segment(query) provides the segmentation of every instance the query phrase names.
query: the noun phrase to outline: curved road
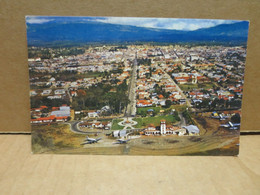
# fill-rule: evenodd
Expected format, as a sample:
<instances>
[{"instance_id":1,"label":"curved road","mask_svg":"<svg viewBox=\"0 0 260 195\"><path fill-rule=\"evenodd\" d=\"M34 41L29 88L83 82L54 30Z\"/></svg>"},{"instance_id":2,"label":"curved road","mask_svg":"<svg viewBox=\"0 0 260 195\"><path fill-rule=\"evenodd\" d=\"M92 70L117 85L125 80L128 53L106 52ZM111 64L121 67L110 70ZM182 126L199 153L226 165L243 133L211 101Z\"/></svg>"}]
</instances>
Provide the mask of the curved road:
<instances>
[{"instance_id":1,"label":"curved road","mask_svg":"<svg viewBox=\"0 0 260 195\"><path fill-rule=\"evenodd\" d=\"M97 132L83 131L79 129L78 124L82 122L80 121L71 121L66 124L70 124L70 128L72 132L82 134L88 134L103 133L99 131Z\"/></svg>"}]
</instances>

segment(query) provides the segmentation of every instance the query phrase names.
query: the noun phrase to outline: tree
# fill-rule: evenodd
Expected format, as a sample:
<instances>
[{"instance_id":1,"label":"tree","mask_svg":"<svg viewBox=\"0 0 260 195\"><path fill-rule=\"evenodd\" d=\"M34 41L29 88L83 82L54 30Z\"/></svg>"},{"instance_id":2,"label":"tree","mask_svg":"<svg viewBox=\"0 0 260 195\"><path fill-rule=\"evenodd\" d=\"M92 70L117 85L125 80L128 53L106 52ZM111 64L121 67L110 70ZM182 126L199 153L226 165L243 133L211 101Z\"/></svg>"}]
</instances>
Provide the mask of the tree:
<instances>
[{"instance_id":1,"label":"tree","mask_svg":"<svg viewBox=\"0 0 260 195\"><path fill-rule=\"evenodd\" d=\"M234 123L240 123L241 119L239 114L237 112L235 115L231 117L231 121Z\"/></svg>"},{"instance_id":2,"label":"tree","mask_svg":"<svg viewBox=\"0 0 260 195\"><path fill-rule=\"evenodd\" d=\"M85 108L85 99L87 94L85 90L81 89L80 88L77 92L79 98L81 99L83 108Z\"/></svg>"},{"instance_id":3,"label":"tree","mask_svg":"<svg viewBox=\"0 0 260 195\"><path fill-rule=\"evenodd\" d=\"M80 110L79 105L77 101L73 101L72 104L72 108L75 110Z\"/></svg>"},{"instance_id":4,"label":"tree","mask_svg":"<svg viewBox=\"0 0 260 195\"><path fill-rule=\"evenodd\" d=\"M165 105L166 103L165 107L168 108L172 105L172 104L171 100L166 100Z\"/></svg>"}]
</instances>

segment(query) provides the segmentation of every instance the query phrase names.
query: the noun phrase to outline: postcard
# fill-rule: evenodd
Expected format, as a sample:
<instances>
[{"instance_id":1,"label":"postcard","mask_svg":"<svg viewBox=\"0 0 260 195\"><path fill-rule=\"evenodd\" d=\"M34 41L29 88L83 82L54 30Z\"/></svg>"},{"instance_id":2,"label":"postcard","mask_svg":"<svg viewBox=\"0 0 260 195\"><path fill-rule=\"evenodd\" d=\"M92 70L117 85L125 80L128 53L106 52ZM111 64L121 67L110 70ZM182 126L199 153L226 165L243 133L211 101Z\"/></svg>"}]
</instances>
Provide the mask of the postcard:
<instances>
[{"instance_id":1,"label":"postcard","mask_svg":"<svg viewBox=\"0 0 260 195\"><path fill-rule=\"evenodd\" d=\"M239 140L244 78L249 22L238 20L151 18L119 17L82 17L26 16L30 89L32 139L32 153L79 154L127 155L225 155L236 156L239 152Z\"/></svg>"}]
</instances>

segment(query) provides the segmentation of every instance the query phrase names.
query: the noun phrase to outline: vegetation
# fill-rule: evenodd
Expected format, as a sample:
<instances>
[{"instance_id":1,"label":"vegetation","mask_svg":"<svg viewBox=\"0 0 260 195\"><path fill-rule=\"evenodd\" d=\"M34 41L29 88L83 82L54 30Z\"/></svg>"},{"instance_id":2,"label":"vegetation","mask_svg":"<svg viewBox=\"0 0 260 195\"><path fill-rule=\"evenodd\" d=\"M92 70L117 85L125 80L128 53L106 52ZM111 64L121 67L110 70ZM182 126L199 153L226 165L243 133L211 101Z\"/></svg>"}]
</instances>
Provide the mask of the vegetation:
<instances>
[{"instance_id":1,"label":"vegetation","mask_svg":"<svg viewBox=\"0 0 260 195\"><path fill-rule=\"evenodd\" d=\"M102 73L98 72L94 72L88 71L90 72L78 74L78 72L76 71L62 71L57 73L52 73L52 77L56 78L56 80L67 81L75 81L79 79L88 78L93 78L102 76Z\"/></svg>"},{"instance_id":2,"label":"vegetation","mask_svg":"<svg viewBox=\"0 0 260 195\"><path fill-rule=\"evenodd\" d=\"M195 106L196 108L210 110L210 111L217 110L229 109L236 108L240 108L241 106L241 100L237 99L236 100L232 99L233 100L227 100L215 98L212 102L210 99L203 99L201 103L196 103Z\"/></svg>"},{"instance_id":3,"label":"vegetation","mask_svg":"<svg viewBox=\"0 0 260 195\"><path fill-rule=\"evenodd\" d=\"M111 130L120 130L124 128L124 127L117 124L122 121L124 120L122 119L114 119L112 123Z\"/></svg>"},{"instance_id":4,"label":"vegetation","mask_svg":"<svg viewBox=\"0 0 260 195\"><path fill-rule=\"evenodd\" d=\"M84 89L79 89L80 93L77 98L76 96L73 100L72 105L75 110L81 110L85 109L94 110L100 109L105 106L109 106L112 114L115 113L121 113L123 109L127 106L128 101L127 91L127 87L126 80L124 80L124 82L116 87L116 91L114 92L110 92L113 86L109 85L100 83L92 86L86 90Z\"/></svg>"},{"instance_id":5,"label":"vegetation","mask_svg":"<svg viewBox=\"0 0 260 195\"><path fill-rule=\"evenodd\" d=\"M213 83L205 83L201 84L179 84L179 87L184 91L189 91L193 89L197 89L202 88L206 90L213 88L214 85L215 87L215 84Z\"/></svg>"},{"instance_id":6,"label":"vegetation","mask_svg":"<svg viewBox=\"0 0 260 195\"><path fill-rule=\"evenodd\" d=\"M54 57L67 56L82 54L86 51L85 50L84 48L55 48L57 49L51 48L43 48L33 47L29 47L28 50L28 58L34 58L49 59Z\"/></svg>"},{"instance_id":7,"label":"vegetation","mask_svg":"<svg viewBox=\"0 0 260 195\"><path fill-rule=\"evenodd\" d=\"M241 118L239 114L237 112L235 115L231 117L231 122L236 123L240 123L241 122Z\"/></svg>"},{"instance_id":8,"label":"vegetation","mask_svg":"<svg viewBox=\"0 0 260 195\"><path fill-rule=\"evenodd\" d=\"M158 95L162 95L166 98L168 98L170 94L171 93L166 92L163 88L165 86L160 86L157 84L155 84L154 88L154 92L158 94Z\"/></svg>"},{"instance_id":9,"label":"vegetation","mask_svg":"<svg viewBox=\"0 0 260 195\"><path fill-rule=\"evenodd\" d=\"M30 98L31 102L31 108L37 108L44 105L50 108L53 107L59 107L64 104L69 105L70 105L70 103L69 98L61 99L53 99L53 100L46 98L48 97L39 96L35 96Z\"/></svg>"},{"instance_id":10,"label":"vegetation","mask_svg":"<svg viewBox=\"0 0 260 195\"><path fill-rule=\"evenodd\" d=\"M144 117L145 116L146 116L148 110L151 109L153 110L153 114L156 115L159 113L162 108L161 107L157 107L153 106L155 107L147 107L141 108L137 108L137 115L140 115Z\"/></svg>"},{"instance_id":11,"label":"vegetation","mask_svg":"<svg viewBox=\"0 0 260 195\"><path fill-rule=\"evenodd\" d=\"M138 122L138 124L134 127L138 128L145 127L149 125L150 124L155 124L153 125L158 126L160 125L160 121L162 120L166 120L166 123L171 124L177 122L177 120L174 115L167 115L163 116L148 117L138 118L134 118L133 120Z\"/></svg>"},{"instance_id":12,"label":"vegetation","mask_svg":"<svg viewBox=\"0 0 260 195\"><path fill-rule=\"evenodd\" d=\"M183 116L185 119L187 124L193 124L194 126L194 122L190 114L186 109L182 114L183 114Z\"/></svg>"},{"instance_id":13,"label":"vegetation","mask_svg":"<svg viewBox=\"0 0 260 195\"><path fill-rule=\"evenodd\" d=\"M140 58L142 59L138 58L137 60L138 64L145 65L146 65L150 66L151 64L151 59L145 58Z\"/></svg>"},{"instance_id":14,"label":"vegetation","mask_svg":"<svg viewBox=\"0 0 260 195\"><path fill-rule=\"evenodd\" d=\"M32 151L35 153L39 153L64 149L72 149L77 148L81 145L80 144L84 138L84 135L76 134L70 131L69 129L69 125L61 124L52 124L50 125L32 126Z\"/></svg>"}]
</instances>

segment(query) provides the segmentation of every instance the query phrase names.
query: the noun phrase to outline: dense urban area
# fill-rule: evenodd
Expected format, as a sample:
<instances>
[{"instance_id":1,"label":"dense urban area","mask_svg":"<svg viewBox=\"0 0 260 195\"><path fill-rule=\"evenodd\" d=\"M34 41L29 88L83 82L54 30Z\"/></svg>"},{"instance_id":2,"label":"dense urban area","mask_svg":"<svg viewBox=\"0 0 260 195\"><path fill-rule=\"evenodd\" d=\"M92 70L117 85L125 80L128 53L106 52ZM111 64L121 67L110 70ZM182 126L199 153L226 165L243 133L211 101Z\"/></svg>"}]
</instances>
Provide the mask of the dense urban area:
<instances>
[{"instance_id":1,"label":"dense urban area","mask_svg":"<svg viewBox=\"0 0 260 195\"><path fill-rule=\"evenodd\" d=\"M174 154L178 155L191 154L237 154L244 78L246 48L242 46L212 46L168 45L136 44L134 45L110 45L61 48L29 47L29 65L30 83L31 115L33 149L36 152L54 152L59 148L65 148L64 152L112 154Z\"/></svg>"}]
</instances>

